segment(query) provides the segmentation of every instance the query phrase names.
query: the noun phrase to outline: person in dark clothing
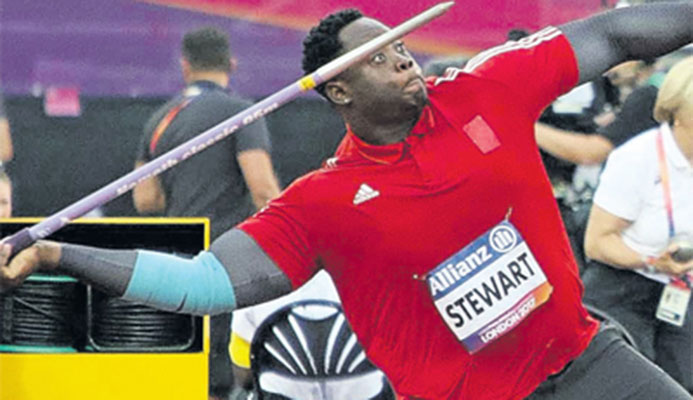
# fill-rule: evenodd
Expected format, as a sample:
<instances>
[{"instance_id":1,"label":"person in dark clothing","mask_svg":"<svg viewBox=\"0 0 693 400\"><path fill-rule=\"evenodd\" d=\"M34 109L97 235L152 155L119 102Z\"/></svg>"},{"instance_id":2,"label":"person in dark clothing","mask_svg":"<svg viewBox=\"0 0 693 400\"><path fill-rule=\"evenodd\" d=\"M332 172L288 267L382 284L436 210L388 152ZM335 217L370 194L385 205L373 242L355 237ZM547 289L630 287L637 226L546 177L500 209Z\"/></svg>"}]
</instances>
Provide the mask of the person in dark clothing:
<instances>
[{"instance_id":1,"label":"person in dark clothing","mask_svg":"<svg viewBox=\"0 0 693 400\"><path fill-rule=\"evenodd\" d=\"M578 132L560 129L542 124L537 124L536 128L537 142L541 148L556 157L575 164L596 164L604 162L611 151L636 135L658 125L652 115L652 111L658 91L656 86L647 84L634 90L626 99L612 122L604 127L597 128L594 133Z\"/></svg>"},{"instance_id":2,"label":"person in dark clothing","mask_svg":"<svg viewBox=\"0 0 693 400\"><path fill-rule=\"evenodd\" d=\"M145 214L157 213L172 217L209 217L211 225L211 239L213 240L262 207L280 192L270 159L270 138L263 119L239 130L229 137L171 169L138 185L133 192L134 203L139 212ZM188 33L183 37L181 63L186 89L154 113L145 126L136 163L136 168L174 148L250 106L250 102L226 91L234 61L231 57L227 35L216 28L202 28ZM210 393L224 398L230 390L232 372L227 350L230 327L230 314L212 317L211 324L210 374Z\"/></svg>"},{"instance_id":3,"label":"person in dark clothing","mask_svg":"<svg viewBox=\"0 0 693 400\"><path fill-rule=\"evenodd\" d=\"M654 118L652 113L658 93L658 87L648 84L634 90L626 99L620 111L613 122L597 131L598 135L608 140L612 147L612 149L618 147L638 134L654 127L659 124Z\"/></svg>"},{"instance_id":4,"label":"person in dark clothing","mask_svg":"<svg viewBox=\"0 0 693 400\"><path fill-rule=\"evenodd\" d=\"M210 218L212 240L257 210L265 206L267 202L278 194L279 190L270 159L270 137L263 119L242 129L220 143L205 150L202 156L194 157L134 188L133 196L136 208L142 213L162 213L167 216L201 216ZM230 55L227 36L222 32L210 27L187 33L183 40L183 57L181 61L184 79L187 85L184 91L155 112L145 127L136 163L137 167L183 143L250 106L252 103L226 91L233 62Z\"/></svg>"}]
</instances>

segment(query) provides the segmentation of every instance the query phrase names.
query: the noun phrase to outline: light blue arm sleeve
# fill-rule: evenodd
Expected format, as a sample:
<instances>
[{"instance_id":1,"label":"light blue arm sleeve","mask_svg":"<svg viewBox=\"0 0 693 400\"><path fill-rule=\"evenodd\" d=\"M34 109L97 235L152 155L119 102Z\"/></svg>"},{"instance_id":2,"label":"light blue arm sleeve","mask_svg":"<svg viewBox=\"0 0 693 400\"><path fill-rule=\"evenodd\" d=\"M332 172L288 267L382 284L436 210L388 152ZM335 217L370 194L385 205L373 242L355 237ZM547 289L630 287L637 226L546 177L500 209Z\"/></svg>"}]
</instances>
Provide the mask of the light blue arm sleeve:
<instances>
[{"instance_id":1,"label":"light blue arm sleeve","mask_svg":"<svg viewBox=\"0 0 693 400\"><path fill-rule=\"evenodd\" d=\"M217 314L234 310L236 306L236 300L233 287L227 272L224 267L214 254L206 251L200 252L194 259L187 259L167 254L156 252L139 250L137 256L132 276L122 299L151 306L155 308L173 312L197 315Z\"/></svg>"}]
</instances>

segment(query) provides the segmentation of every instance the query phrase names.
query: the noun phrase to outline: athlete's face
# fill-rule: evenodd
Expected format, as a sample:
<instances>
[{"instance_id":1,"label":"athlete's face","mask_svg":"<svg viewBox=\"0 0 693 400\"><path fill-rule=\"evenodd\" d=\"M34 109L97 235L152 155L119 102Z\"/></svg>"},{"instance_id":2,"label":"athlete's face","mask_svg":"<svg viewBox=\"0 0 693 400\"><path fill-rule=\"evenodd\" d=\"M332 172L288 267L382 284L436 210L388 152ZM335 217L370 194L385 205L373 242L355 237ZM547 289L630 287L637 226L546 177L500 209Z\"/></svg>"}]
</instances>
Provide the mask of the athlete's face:
<instances>
[{"instance_id":1,"label":"athlete's face","mask_svg":"<svg viewBox=\"0 0 693 400\"><path fill-rule=\"evenodd\" d=\"M428 99L421 68L408 51L402 41L398 40L372 53L363 61L343 73L338 79L341 84L338 102L355 107L363 113L387 119L418 118ZM343 28L339 35L345 52L349 51L389 30L390 29L378 21L368 18L360 18Z\"/></svg>"}]
</instances>

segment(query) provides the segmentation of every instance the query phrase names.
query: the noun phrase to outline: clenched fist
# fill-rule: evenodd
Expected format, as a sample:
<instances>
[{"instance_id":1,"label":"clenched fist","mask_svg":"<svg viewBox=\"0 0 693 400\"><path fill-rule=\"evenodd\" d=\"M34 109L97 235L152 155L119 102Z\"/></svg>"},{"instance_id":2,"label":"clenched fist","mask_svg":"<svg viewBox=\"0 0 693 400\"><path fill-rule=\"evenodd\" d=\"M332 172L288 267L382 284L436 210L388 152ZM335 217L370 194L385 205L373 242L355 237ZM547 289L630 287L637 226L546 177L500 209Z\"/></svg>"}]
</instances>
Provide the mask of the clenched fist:
<instances>
[{"instance_id":1,"label":"clenched fist","mask_svg":"<svg viewBox=\"0 0 693 400\"><path fill-rule=\"evenodd\" d=\"M60 245L54 242L40 241L17 254L12 260L9 260L11 252L11 246L6 244L0 244L0 293L6 292L22 284L27 277L39 269L56 269L60 258Z\"/></svg>"}]
</instances>

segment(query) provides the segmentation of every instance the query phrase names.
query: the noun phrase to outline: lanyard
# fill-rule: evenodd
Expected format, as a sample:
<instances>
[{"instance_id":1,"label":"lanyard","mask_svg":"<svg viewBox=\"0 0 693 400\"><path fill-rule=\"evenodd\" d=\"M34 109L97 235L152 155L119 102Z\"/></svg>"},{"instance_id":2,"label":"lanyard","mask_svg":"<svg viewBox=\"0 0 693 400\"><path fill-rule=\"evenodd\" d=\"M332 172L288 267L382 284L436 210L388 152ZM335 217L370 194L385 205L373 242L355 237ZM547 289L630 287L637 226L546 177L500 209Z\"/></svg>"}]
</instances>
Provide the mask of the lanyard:
<instances>
[{"instance_id":1,"label":"lanyard","mask_svg":"<svg viewBox=\"0 0 693 400\"><path fill-rule=\"evenodd\" d=\"M673 216L673 205L671 191L670 181L663 142L663 135L660 128L657 135L657 147L658 161L663 191L664 203L667 215L668 223L668 233L671 240L675 235L675 228Z\"/></svg>"},{"instance_id":2,"label":"lanyard","mask_svg":"<svg viewBox=\"0 0 693 400\"><path fill-rule=\"evenodd\" d=\"M675 228L673 216L673 205L670 178L666 160L666 154L664 149L662 129L661 128L658 132L656 141L659 167L663 191L664 203L667 215L668 225L668 234L670 239L675 236ZM693 284L693 272L689 272L681 278L672 279L672 283L679 287L684 286L690 288Z\"/></svg>"},{"instance_id":3,"label":"lanyard","mask_svg":"<svg viewBox=\"0 0 693 400\"><path fill-rule=\"evenodd\" d=\"M191 91L193 94L186 95L178 104L171 108L167 114L162 118L154 130L150 141L149 150L149 155L154 156L157 145L162 136L171 123L179 113L181 111L196 97L204 91L198 88L198 90Z\"/></svg>"}]
</instances>

